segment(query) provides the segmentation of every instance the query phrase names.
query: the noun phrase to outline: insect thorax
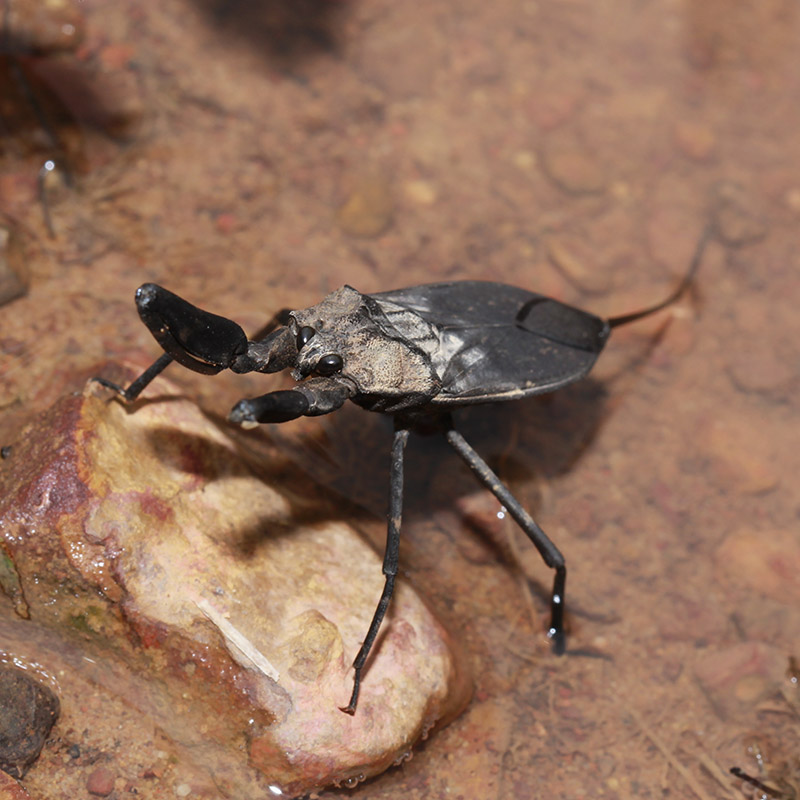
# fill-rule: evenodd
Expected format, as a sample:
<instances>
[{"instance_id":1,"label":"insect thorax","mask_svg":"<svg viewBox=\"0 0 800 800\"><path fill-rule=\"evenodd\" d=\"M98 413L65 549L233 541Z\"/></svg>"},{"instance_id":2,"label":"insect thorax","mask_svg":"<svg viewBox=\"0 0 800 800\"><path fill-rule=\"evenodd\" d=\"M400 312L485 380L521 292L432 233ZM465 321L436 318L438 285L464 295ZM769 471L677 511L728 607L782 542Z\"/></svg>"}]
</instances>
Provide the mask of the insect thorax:
<instances>
[{"instance_id":1,"label":"insect thorax","mask_svg":"<svg viewBox=\"0 0 800 800\"><path fill-rule=\"evenodd\" d=\"M416 314L397 308L404 313L399 317L390 304L380 302L345 285L327 296L318 304L303 310L293 311L291 315L298 330L307 326L314 329L315 334L299 352L297 363L299 372L305 372L324 355L337 354L344 360L340 377L352 381L361 395L370 395L432 397L439 391L440 381L423 344L435 336L435 331Z\"/></svg>"}]
</instances>

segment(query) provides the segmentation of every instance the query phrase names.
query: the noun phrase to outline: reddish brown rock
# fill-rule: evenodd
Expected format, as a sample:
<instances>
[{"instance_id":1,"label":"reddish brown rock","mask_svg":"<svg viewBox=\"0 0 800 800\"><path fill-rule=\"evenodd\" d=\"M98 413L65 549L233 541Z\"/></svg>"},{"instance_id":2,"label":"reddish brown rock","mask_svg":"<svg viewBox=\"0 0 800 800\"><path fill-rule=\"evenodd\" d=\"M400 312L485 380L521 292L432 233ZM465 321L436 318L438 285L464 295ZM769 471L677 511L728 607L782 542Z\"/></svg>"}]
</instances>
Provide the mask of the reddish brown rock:
<instances>
[{"instance_id":1,"label":"reddish brown rock","mask_svg":"<svg viewBox=\"0 0 800 800\"><path fill-rule=\"evenodd\" d=\"M717 712L722 718L739 714L776 690L781 685L785 668L785 655L779 648L775 648L761 642L747 641L703 653L694 666L695 677Z\"/></svg>"},{"instance_id":2,"label":"reddish brown rock","mask_svg":"<svg viewBox=\"0 0 800 800\"><path fill-rule=\"evenodd\" d=\"M0 800L30 800L30 796L26 790L16 780L6 773L0 770Z\"/></svg>"},{"instance_id":3,"label":"reddish brown rock","mask_svg":"<svg viewBox=\"0 0 800 800\"><path fill-rule=\"evenodd\" d=\"M797 370L793 358L786 359L782 353L776 351L775 342L747 341L728 355L726 361L726 369L736 388L745 393L761 393L779 397L787 391L797 376Z\"/></svg>"},{"instance_id":4,"label":"reddish brown rock","mask_svg":"<svg viewBox=\"0 0 800 800\"><path fill-rule=\"evenodd\" d=\"M31 671L8 666L0 662L0 768L14 778L22 778L28 769L38 756L59 713L59 700L52 690L35 679Z\"/></svg>"},{"instance_id":5,"label":"reddish brown rock","mask_svg":"<svg viewBox=\"0 0 800 800\"><path fill-rule=\"evenodd\" d=\"M88 792L93 795L104 797L110 795L114 788L115 776L113 771L105 767L99 767L91 772L87 778L86 787Z\"/></svg>"},{"instance_id":6,"label":"reddish brown rock","mask_svg":"<svg viewBox=\"0 0 800 800\"><path fill-rule=\"evenodd\" d=\"M697 437L698 447L709 459L711 467L710 476L720 485L735 492L745 494L761 494L773 489L780 483L780 476L775 466L775 456L769 449L770 438L764 435L765 426L763 420L721 412L713 419L701 419Z\"/></svg>"},{"instance_id":7,"label":"reddish brown rock","mask_svg":"<svg viewBox=\"0 0 800 800\"><path fill-rule=\"evenodd\" d=\"M675 141L680 152L688 158L695 161L709 161L714 154L717 145L717 141L713 129L703 123L692 120L681 120L676 123L674 130Z\"/></svg>"},{"instance_id":8,"label":"reddish brown rock","mask_svg":"<svg viewBox=\"0 0 800 800\"><path fill-rule=\"evenodd\" d=\"M718 570L738 585L782 603L796 607L800 604L800 540L795 529L753 529L741 529L729 535L718 548L715 556Z\"/></svg>"},{"instance_id":9,"label":"reddish brown rock","mask_svg":"<svg viewBox=\"0 0 800 800\"><path fill-rule=\"evenodd\" d=\"M542 168L549 179L567 194L582 195L601 194L607 189L608 179L602 166L584 144L570 137L559 137L549 141L544 148L541 155Z\"/></svg>"},{"instance_id":10,"label":"reddish brown rock","mask_svg":"<svg viewBox=\"0 0 800 800\"><path fill-rule=\"evenodd\" d=\"M0 472L0 529L8 562L20 586L31 621L18 620L14 628L29 626L31 640L68 640L90 658L116 670L113 684L165 731L196 739L210 772L225 763L226 780L298 795L332 783L375 774L391 765L418 738L462 706L468 694L446 634L408 586L399 584L393 609L364 680L358 710L352 717L341 712L352 687L351 663L364 636L383 583L379 556L303 486L288 487L275 476L295 472L282 463L261 463L188 400L163 396L170 386L161 380L151 391L160 401L142 401L128 409L94 383L82 395L65 398L20 434Z\"/></svg>"},{"instance_id":11,"label":"reddish brown rock","mask_svg":"<svg viewBox=\"0 0 800 800\"><path fill-rule=\"evenodd\" d=\"M754 192L749 188L728 182L723 182L715 188L712 207L717 233L721 240L730 246L737 247L751 244L761 240L767 235L768 227L764 214L758 207Z\"/></svg>"}]
</instances>

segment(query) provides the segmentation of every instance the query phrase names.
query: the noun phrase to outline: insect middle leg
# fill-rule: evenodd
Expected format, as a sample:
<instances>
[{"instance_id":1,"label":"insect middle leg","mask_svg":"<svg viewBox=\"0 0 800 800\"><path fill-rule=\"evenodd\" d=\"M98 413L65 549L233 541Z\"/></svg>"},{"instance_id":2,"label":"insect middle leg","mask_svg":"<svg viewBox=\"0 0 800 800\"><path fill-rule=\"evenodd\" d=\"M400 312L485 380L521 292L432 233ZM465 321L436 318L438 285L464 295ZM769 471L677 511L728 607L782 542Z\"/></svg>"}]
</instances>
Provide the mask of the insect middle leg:
<instances>
[{"instance_id":1,"label":"insect middle leg","mask_svg":"<svg viewBox=\"0 0 800 800\"><path fill-rule=\"evenodd\" d=\"M352 715L356 712L362 672L390 602L398 569L400 533L403 499L403 478L404 452L410 431L404 427L397 427L394 433L391 456L389 505L386 546L383 564L383 572L385 579L383 591L366 636L353 664L355 674L351 697L348 705L340 710Z\"/></svg>"},{"instance_id":2,"label":"insect middle leg","mask_svg":"<svg viewBox=\"0 0 800 800\"><path fill-rule=\"evenodd\" d=\"M547 634L552 641L554 653L561 654L565 651L564 614L566 574L565 558L540 527L489 467L483 459L469 444L460 433L452 427L452 422L448 419L445 435L449 443L470 468L478 479L502 504L535 546L546 564L555 570L554 582L551 597L551 619Z\"/></svg>"}]
</instances>

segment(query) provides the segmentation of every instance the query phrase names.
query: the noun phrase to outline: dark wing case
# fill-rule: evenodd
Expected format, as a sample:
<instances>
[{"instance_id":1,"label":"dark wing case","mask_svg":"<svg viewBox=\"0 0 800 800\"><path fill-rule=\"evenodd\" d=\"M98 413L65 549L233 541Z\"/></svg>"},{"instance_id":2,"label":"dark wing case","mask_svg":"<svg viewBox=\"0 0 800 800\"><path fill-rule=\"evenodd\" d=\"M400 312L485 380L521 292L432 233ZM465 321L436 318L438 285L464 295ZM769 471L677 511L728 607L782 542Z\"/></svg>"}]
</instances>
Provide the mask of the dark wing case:
<instances>
[{"instance_id":1,"label":"dark wing case","mask_svg":"<svg viewBox=\"0 0 800 800\"><path fill-rule=\"evenodd\" d=\"M392 303L414 312L441 332L438 353L430 353L442 377L442 392L430 401L437 405L457 405L513 399L551 391L575 381L587 374L594 364L608 337L610 329L607 322L593 315L541 295L500 283L471 281L416 286L372 295L377 300Z\"/></svg>"}]
</instances>

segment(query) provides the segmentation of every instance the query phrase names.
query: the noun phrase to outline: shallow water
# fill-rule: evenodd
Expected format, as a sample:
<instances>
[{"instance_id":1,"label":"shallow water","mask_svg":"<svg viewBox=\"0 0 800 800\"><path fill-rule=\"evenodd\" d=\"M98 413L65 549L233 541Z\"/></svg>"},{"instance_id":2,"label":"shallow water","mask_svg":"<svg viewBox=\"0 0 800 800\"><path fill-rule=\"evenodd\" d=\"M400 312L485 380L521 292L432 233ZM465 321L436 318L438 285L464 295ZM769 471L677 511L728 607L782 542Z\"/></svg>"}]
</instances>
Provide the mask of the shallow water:
<instances>
[{"instance_id":1,"label":"shallow water","mask_svg":"<svg viewBox=\"0 0 800 800\"><path fill-rule=\"evenodd\" d=\"M368 292L435 280L479 278L525 286L608 316L657 302L679 281L706 224L716 228L691 296L657 318L616 331L590 380L549 398L469 411L460 417L463 433L489 459L567 556L570 654L552 656L543 635L550 575L522 536L436 439L415 439L408 456L410 479L402 555L404 574L463 642L475 676L475 699L458 721L432 735L411 761L352 791L326 792L328 798L742 797L727 768L736 764L770 782L798 781L799 691L785 674L790 654L800 655L800 549L797 434L800 379L800 282L796 241L800 210L800 9L788 0L735 3L707 0L410 3L309 0L300 4L165 0L158 4L85 2L86 42L71 58L132 115L124 135L97 128L56 79L65 110L80 118L78 185L50 190L51 238L35 194L35 174L48 142L37 155L4 149L2 208L24 243L28 296L0 308L0 405L8 427L23 404L43 407L100 359L149 361L156 347L136 318L131 293L144 280L155 280L253 330L276 309L306 307L343 282ZM383 510L390 429L383 419L349 408L330 418L275 431L299 467L379 515ZM210 380L176 371L171 376L219 414L240 398L277 387L276 378L231 375ZM383 536L379 520L361 525L378 547ZM29 785L44 794L47 778L32 771Z\"/></svg>"}]
</instances>

